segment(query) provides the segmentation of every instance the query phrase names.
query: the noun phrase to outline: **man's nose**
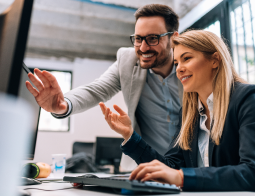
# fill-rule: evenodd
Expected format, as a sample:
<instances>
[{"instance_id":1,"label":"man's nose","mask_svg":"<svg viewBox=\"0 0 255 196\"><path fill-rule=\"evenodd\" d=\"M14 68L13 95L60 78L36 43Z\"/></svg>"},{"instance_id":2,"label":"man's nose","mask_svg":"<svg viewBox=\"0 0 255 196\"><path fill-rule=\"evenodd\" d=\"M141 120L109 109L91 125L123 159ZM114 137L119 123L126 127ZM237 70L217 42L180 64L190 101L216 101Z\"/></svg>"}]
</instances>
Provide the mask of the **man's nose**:
<instances>
[{"instance_id":1,"label":"man's nose","mask_svg":"<svg viewBox=\"0 0 255 196\"><path fill-rule=\"evenodd\" d=\"M150 46L145 42L147 41L143 40L140 47L140 51L145 52L150 49Z\"/></svg>"}]
</instances>

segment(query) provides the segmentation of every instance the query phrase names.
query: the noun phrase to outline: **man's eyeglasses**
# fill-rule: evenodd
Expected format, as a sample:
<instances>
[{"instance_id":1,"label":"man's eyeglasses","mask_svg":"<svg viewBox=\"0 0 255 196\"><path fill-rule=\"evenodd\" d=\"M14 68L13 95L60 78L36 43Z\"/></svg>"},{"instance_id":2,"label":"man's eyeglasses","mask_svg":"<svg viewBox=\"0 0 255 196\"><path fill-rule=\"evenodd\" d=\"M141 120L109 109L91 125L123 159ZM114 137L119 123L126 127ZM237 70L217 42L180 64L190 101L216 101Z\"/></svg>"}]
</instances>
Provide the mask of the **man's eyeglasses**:
<instances>
[{"instance_id":1,"label":"man's eyeglasses","mask_svg":"<svg viewBox=\"0 0 255 196\"><path fill-rule=\"evenodd\" d=\"M130 38L131 41L134 46L141 46L141 45L144 39L147 44L147 45L151 46L155 46L159 44L159 41L160 37L166 36L167 35L175 33L173 32L167 32L167 33L156 35L150 35L142 37L142 36L135 35L131 35Z\"/></svg>"}]
</instances>

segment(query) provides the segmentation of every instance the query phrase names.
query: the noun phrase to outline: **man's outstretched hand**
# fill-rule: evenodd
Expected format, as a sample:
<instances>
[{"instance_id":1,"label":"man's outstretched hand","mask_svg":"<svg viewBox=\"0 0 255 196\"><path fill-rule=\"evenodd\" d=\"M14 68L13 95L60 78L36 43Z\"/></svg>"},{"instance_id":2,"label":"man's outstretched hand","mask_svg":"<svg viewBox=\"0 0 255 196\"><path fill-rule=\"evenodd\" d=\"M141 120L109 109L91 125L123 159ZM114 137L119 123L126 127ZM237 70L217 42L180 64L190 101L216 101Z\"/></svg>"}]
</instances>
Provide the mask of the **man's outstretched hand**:
<instances>
[{"instance_id":1,"label":"man's outstretched hand","mask_svg":"<svg viewBox=\"0 0 255 196\"><path fill-rule=\"evenodd\" d=\"M130 118L129 117L119 106L115 105L113 105L114 109L120 114L113 113L110 109L106 107L104 103L100 102L99 104L103 114L104 114L105 118L111 129L122 135L125 140L129 138L133 134L133 130Z\"/></svg>"},{"instance_id":2,"label":"man's outstretched hand","mask_svg":"<svg viewBox=\"0 0 255 196\"><path fill-rule=\"evenodd\" d=\"M39 80L31 73L27 74L29 78L35 86L37 88L34 88L30 82L26 80L26 87L35 98L38 104L41 107L47 111L50 112L58 114L65 114L68 110L68 105L66 101L64 100L64 96L56 79L52 74L46 71L41 71L37 68L33 70L40 80Z\"/></svg>"}]
</instances>

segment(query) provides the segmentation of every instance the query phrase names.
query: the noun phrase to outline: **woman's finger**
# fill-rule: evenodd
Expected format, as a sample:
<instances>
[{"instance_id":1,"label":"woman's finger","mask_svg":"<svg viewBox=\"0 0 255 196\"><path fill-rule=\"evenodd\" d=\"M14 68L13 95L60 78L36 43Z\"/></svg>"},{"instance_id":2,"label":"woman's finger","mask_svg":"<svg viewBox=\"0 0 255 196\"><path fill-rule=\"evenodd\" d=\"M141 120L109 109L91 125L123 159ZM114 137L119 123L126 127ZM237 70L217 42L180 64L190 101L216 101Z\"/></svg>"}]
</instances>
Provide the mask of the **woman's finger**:
<instances>
[{"instance_id":1,"label":"woman's finger","mask_svg":"<svg viewBox=\"0 0 255 196\"><path fill-rule=\"evenodd\" d=\"M138 165L138 167L133 170L129 178L131 180L135 179L138 172L144 168L144 166L145 168L148 163L142 163Z\"/></svg>"},{"instance_id":2,"label":"woman's finger","mask_svg":"<svg viewBox=\"0 0 255 196\"><path fill-rule=\"evenodd\" d=\"M109 108L106 108L105 117L105 119L108 123L108 119L109 111L110 111Z\"/></svg>"},{"instance_id":3,"label":"woman's finger","mask_svg":"<svg viewBox=\"0 0 255 196\"><path fill-rule=\"evenodd\" d=\"M168 181L164 179L165 176L163 172L161 171L156 171L154 172L153 172L147 175L145 175L143 179L141 179L142 182L145 181L153 180L161 183L165 183Z\"/></svg>"},{"instance_id":4,"label":"woman's finger","mask_svg":"<svg viewBox=\"0 0 255 196\"><path fill-rule=\"evenodd\" d=\"M156 166L147 166L145 167L137 173L135 180L139 180L143 179L146 175L147 174L149 173L150 174L152 173L160 170L160 167Z\"/></svg>"},{"instance_id":5,"label":"woman's finger","mask_svg":"<svg viewBox=\"0 0 255 196\"><path fill-rule=\"evenodd\" d=\"M126 115L126 113L118 106L117 105L113 105L114 109L121 115Z\"/></svg>"},{"instance_id":6,"label":"woman's finger","mask_svg":"<svg viewBox=\"0 0 255 196\"><path fill-rule=\"evenodd\" d=\"M100 102L99 105L103 114L105 115L106 107L104 103L102 102Z\"/></svg>"}]
</instances>

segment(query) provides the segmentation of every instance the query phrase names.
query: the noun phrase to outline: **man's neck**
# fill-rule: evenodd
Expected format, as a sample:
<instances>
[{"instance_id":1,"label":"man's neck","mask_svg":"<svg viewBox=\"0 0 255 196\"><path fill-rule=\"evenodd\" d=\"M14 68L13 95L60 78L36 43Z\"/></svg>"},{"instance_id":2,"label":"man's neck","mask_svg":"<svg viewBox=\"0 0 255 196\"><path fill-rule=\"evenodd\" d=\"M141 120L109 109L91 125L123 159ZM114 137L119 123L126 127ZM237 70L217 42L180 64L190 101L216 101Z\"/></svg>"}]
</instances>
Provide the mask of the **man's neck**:
<instances>
[{"instance_id":1,"label":"man's neck","mask_svg":"<svg viewBox=\"0 0 255 196\"><path fill-rule=\"evenodd\" d=\"M171 62L171 64L164 65L161 67L152 68L153 72L163 77L164 78L165 78L172 72L173 66L173 62Z\"/></svg>"}]
</instances>

